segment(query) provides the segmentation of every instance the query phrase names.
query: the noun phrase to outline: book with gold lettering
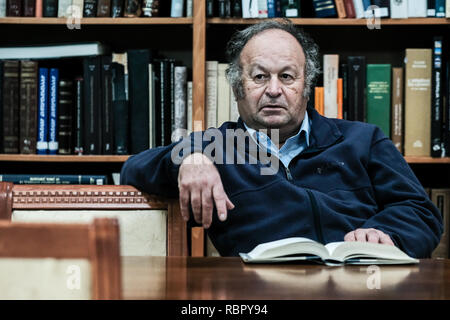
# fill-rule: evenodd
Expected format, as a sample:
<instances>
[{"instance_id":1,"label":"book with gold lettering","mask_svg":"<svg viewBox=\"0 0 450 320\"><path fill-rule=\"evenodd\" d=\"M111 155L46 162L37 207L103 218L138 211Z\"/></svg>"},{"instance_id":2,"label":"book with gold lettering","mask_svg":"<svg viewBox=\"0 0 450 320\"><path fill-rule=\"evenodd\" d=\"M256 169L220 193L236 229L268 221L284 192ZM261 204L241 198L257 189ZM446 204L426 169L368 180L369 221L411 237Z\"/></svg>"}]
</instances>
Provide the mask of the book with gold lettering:
<instances>
[{"instance_id":1,"label":"book with gold lettering","mask_svg":"<svg viewBox=\"0 0 450 320\"><path fill-rule=\"evenodd\" d=\"M395 246L385 244L351 241L334 242L324 245L311 239L300 237L293 237L269 242L257 245L253 250L247 253L240 253L240 256L245 263L274 263L300 261L310 261L333 266L348 264L358 265L395 264L415 264L420 261L411 257Z\"/></svg>"}]
</instances>

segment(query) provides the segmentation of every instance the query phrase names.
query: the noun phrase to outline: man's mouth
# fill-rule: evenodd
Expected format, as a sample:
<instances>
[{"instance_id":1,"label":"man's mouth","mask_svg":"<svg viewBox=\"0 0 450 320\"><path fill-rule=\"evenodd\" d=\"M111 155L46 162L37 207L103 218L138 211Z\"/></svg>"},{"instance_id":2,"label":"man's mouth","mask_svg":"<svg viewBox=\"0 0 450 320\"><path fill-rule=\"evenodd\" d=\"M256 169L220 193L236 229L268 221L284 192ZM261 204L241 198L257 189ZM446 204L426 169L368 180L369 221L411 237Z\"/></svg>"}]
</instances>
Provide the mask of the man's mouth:
<instances>
[{"instance_id":1,"label":"man's mouth","mask_svg":"<svg viewBox=\"0 0 450 320\"><path fill-rule=\"evenodd\" d=\"M265 105L259 110L266 111L278 111L282 109L285 109L285 107L281 105Z\"/></svg>"}]
</instances>

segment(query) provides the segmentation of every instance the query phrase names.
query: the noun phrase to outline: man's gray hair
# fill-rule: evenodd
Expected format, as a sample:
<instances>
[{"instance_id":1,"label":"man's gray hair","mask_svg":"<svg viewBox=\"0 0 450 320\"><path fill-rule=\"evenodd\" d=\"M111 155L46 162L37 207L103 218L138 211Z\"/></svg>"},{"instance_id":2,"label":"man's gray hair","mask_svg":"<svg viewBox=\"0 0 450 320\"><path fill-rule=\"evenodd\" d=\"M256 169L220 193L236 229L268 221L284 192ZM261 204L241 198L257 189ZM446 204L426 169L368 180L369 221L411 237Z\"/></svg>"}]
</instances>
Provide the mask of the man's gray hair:
<instances>
[{"instance_id":1,"label":"man's gray hair","mask_svg":"<svg viewBox=\"0 0 450 320\"><path fill-rule=\"evenodd\" d=\"M235 94L237 99L241 99L245 97L242 80L242 67L240 63L240 55L244 47L248 41L258 34L266 30L273 29L279 29L287 32L293 36L299 43L303 49L306 61L305 66L305 87L303 93L303 97L309 97L316 78L320 72L319 55L319 48L312 38L301 29L296 27L289 19L279 19L275 20L267 20L250 26L243 30L236 32L232 37L228 43L226 52L229 63L229 67L226 71L227 78Z\"/></svg>"}]
</instances>

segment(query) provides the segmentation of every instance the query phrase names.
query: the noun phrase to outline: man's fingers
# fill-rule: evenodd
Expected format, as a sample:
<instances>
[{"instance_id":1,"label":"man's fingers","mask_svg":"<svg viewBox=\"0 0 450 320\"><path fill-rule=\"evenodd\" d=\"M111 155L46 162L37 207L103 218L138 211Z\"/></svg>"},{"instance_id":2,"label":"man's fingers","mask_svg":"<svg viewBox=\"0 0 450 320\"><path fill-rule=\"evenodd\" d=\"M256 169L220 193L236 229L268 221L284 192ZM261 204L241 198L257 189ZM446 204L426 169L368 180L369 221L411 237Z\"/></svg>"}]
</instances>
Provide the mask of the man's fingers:
<instances>
[{"instance_id":1,"label":"man's fingers","mask_svg":"<svg viewBox=\"0 0 450 320\"><path fill-rule=\"evenodd\" d=\"M388 235L381 231L377 230L378 233L380 238L380 243L385 244L391 245L395 245L389 235Z\"/></svg>"},{"instance_id":2,"label":"man's fingers","mask_svg":"<svg viewBox=\"0 0 450 320\"><path fill-rule=\"evenodd\" d=\"M367 241L366 236L366 232L362 229L359 229L355 230L355 235L356 241L362 242L366 242Z\"/></svg>"},{"instance_id":3,"label":"man's fingers","mask_svg":"<svg viewBox=\"0 0 450 320\"><path fill-rule=\"evenodd\" d=\"M228 197L226 199L226 205L228 210L230 210L234 209L235 205L230 201Z\"/></svg>"},{"instance_id":4,"label":"man's fingers","mask_svg":"<svg viewBox=\"0 0 450 320\"><path fill-rule=\"evenodd\" d=\"M344 236L344 241L356 241L356 239L354 231L352 231L348 233Z\"/></svg>"},{"instance_id":5,"label":"man's fingers","mask_svg":"<svg viewBox=\"0 0 450 320\"><path fill-rule=\"evenodd\" d=\"M202 201L202 214L201 212L202 218L202 223L204 228L209 228L210 225L212 220L213 203L211 190L205 187L202 191L202 197L201 195Z\"/></svg>"},{"instance_id":6,"label":"man's fingers","mask_svg":"<svg viewBox=\"0 0 450 320\"><path fill-rule=\"evenodd\" d=\"M225 221L227 217L227 210L230 210L234 208L234 206L228 198L225 192L221 183L220 184L216 184L213 188L213 194L214 200L216 207L218 216L220 221Z\"/></svg>"}]
</instances>

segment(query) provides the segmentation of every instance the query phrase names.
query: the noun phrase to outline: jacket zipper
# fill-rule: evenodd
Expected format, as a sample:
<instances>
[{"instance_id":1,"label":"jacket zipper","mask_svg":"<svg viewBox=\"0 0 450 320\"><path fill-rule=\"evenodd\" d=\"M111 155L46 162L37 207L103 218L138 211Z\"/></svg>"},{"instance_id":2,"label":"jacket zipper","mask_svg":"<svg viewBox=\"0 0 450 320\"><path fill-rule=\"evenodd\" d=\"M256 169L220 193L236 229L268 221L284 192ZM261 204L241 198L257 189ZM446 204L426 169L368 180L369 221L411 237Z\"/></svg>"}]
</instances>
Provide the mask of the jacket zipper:
<instances>
[{"instance_id":1,"label":"jacket zipper","mask_svg":"<svg viewBox=\"0 0 450 320\"><path fill-rule=\"evenodd\" d=\"M313 212L315 229L318 239L320 243L324 243L324 239L322 231L320 216L317 203L315 198L311 191L307 189L306 191L309 197L311 205Z\"/></svg>"}]
</instances>

